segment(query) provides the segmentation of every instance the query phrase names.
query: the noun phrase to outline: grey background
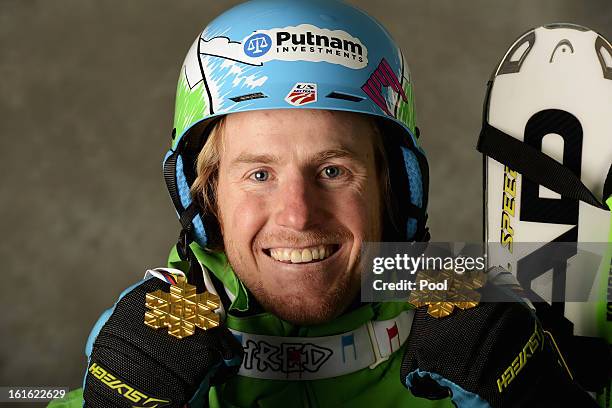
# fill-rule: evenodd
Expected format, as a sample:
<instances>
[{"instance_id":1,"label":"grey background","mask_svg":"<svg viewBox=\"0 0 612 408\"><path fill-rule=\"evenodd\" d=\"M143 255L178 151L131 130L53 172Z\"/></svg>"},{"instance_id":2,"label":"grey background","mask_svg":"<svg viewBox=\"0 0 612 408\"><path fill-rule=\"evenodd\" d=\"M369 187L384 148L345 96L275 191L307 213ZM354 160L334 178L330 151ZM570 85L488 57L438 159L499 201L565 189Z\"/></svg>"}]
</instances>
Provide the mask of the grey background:
<instances>
[{"instance_id":1,"label":"grey background","mask_svg":"<svg viewBox=\"0 0 612 408\"><path fill-rule=\"evenodd\" d=\"M0 195L2 235L0 246L2 285L0 301L0 385L48 385L79 386L85 365L83 350L87 334L101 311L112 304L122 289L140 278L147 267L162 266L179 230L161 175L161 158L169 146L176 82L183 58L194 38L211 18L238 1L88 0L0 0L0 149L2 156ZM377 1L355 0L351 1L380 20L398 41L413 72L422 141L431 161L430 226L435 241L478 241L481 236L481 158L474 148L480 127L483 96L490 72L514 39L531 27L557 21L570 21L590 27L612 38L612 3L608 0L545 0L495 1L487 0Z\"/></svg>"}]
</instances>

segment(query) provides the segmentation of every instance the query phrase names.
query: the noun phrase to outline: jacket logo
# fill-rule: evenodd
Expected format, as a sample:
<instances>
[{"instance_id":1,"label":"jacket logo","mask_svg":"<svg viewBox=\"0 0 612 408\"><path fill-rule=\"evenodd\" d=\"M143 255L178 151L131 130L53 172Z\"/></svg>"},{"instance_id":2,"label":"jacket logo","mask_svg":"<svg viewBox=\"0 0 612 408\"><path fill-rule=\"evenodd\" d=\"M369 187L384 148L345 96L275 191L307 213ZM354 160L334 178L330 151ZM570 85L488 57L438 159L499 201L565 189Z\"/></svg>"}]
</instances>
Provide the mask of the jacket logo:
<instances>
[{"instance_id":1,"label":"jacket logo","mask_svg":"<svg viewBox=\"0 0 612 408\"><path fill-rule=\"evenodd\" d=\"M287 373L318 372L334 352L330 349L310 343L281 343L280 346L275 346L263 341L254 341L249 339L244 346L244 354L243 367L249 370L253 369L262 372L269 370L279 372Z\"/></svg>"}]
</instances>

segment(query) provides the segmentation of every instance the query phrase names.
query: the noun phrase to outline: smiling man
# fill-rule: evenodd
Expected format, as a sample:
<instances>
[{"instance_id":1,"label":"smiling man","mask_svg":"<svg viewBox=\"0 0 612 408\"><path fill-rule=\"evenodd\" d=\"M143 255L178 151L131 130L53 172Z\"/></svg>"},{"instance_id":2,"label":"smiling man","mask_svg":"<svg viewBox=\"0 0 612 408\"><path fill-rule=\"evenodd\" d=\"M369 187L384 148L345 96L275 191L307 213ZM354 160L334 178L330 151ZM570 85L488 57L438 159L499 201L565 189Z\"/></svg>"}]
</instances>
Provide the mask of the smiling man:
<instances>
[{"instance_id":1,"label":"smiling man","mask_svg":"<svg viewBox=\"0 0 612 408\"><path fill-rule=\"evenodd\" d=\"M357 297L360 285L359 256L363 241L379 241L381 236L381 168L381 137L373 119L353 113L308 109L281 109L230 114L215 133L211 148L220 150L216 164L207 160L208 148L203 148L198 165L201 174L208 174L206 168L218 167L217 180L197 179L192 190L201 195L201 184L216 183L216 211L220 224L225 250L233 270L265 310L287 321L298 324L314 324L328 321L342 313Z\"/></svg>"},{"instance_id":2,"label":"smiling man","mask_svg":"<svg viewBox=\"0 0 612 408\"><path fill-rule=\"evenodd\" d=\"M360 302L360 255L364 242L427 240L427 160L417 141L411 76L401 52L381 25L362 11L339 1L256 0L237 6L218 17L204 29L187 54L178 82L172 147L164 159L164 176L183 228L177 245L170 255L169 268L149 271L146 282L129 290L99 321L88 340L89 369L85 378L85 405L98 406L103 401L120 406L128 401L104 381L106 373L144 395L179 406L183 404L223 406L374 406L451 406L449 400L429 401L412 395L399 378L401 360L415 310L406 302L377 304ZM179 341L132 320L142 319L144 300L153 289L165 290L183 273L195 287L218 295L221 327L200 332ZM158 387L147 386L127 368L126 358L156 373L162 365ZM184 357L170 360L159 355L162 349ZM194 340L203 351L194 355L187 345ZM178 377L179 387L167 379Z\"/></svg>"},{"instance_id":3,"label":"smiling man","mask_svg":"<svg viewBox=\"0 0 612 408\"><path fill-rule=\"evenodd\" d=\"M87 407L227 407L435 407L548 406L550 389L573 390L570 379L557 363L556 355L544 343L540 326L529 309L518 303L492 303L457 313L439 321L406 302L362 303L360 297L360 253L366 241L427 241L429 236L426 226L428 163L418 143L411 75L399 49L380 24L356 8L335 0L254 0L231 9L209 24L190 48L179 76L172 145L164 160L164 176L182 227L178 243L171 253L168 267L148 271L145 280L129 287L95 325L86 346L88 361L82 397ZM495 382L526 344L543 345L516 378L502 377L506 391ZM81 395L77 390L65 407L81 405Z\"/></svg>"}]
</instances>

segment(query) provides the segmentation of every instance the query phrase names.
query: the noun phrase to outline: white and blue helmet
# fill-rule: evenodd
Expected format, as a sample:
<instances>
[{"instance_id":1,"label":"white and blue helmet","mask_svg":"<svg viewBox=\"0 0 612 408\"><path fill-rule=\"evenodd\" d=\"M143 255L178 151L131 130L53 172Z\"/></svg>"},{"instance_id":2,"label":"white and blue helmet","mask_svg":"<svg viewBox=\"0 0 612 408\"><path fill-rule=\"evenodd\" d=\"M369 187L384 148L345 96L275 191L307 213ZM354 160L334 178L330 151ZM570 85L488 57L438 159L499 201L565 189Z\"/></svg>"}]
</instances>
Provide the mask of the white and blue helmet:
<instances>
[{"instance_id":1,"label":"white and blue helmet","mask_svg":"<svg viewBox=\"0 0 612 408\"><path fill-rule=\"evenodd\" d=\"M427 240L426 211L428 192L428 168L425 154L418 144L418 131L415 121L414 97L410 73L400 50L383 27L371 17L354 7L337 0L253 0L230 9L211 22L196 39L186 57L178 80L172 147L164 159L164 173L170 194L184 229L203 248L208 243L207 226L198 206L189 193L196 176L196 157L208 135L210 119L237 112L270 109L322 109L354 112L378 117L383 127L387 154L395 219L394 232L383 238L388 241Z\"/></svg>"}]
</instances>

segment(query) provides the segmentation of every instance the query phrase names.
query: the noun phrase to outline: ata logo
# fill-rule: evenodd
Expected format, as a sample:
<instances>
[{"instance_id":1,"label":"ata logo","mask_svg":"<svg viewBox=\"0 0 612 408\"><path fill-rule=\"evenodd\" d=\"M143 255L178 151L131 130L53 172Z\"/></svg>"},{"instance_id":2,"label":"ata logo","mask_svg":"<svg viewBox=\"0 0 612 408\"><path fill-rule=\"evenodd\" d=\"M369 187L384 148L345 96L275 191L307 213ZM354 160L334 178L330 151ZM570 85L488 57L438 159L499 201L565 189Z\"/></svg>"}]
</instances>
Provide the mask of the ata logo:
<instances>
[{"instance_id":1,"label":"ata logo","mask_svg":"<svg viewBox=\"0 0 612 408\"><path fill-rule=\"evenodd\" d=\"M257 57L265 55L270 49L272 45L272 41L270 37L266 34L262 33L257 33L245 40L244 47L244 52L247 56L252 57Z\"/></svg>"},{"instance_id":2,"label":"ata logo","mask_svg":"<svg viewBox=\"0 0 612 408\"><path fill-rule=\"evenodd\" d=\"M300 106L317 101L317 85L314 83L296 83L293 88L286 97L285 101L292 105L296 106Z\"/></svg>"},{"instance_id":3,"label":"ata logo","mask_svg":"<svg viewBox=\"0 0 612 408\"><path fill-rule=\"evenodd\" d=\"M151 310L145 312L144 321L146 325L155 329L167 326L169 334L180 339L194 334L196 326L204 330L219 326L219 315L213 312L221 304L218 296L208 292L196 294L196 287L188 284L184 276L176 276L177 283L170 286L170 293L159 290L146 294L146 307Z\"/></svg>"},{"instance_id":4,"label":"ata logo","mask_svg":"<svg viewBox=\"0 0 612 408\"><path fill-rule=\"evenodd\" d=\"M269 370L277 372L290 373L317 372L332 355L333 351L329 349L309 343L283 343L278 346L272 345L264 341L258 341L248 340L243 348L245 353L243 363L243 367L248 370L253 369L262 372Z\"/></svg>"}]
</instances>

